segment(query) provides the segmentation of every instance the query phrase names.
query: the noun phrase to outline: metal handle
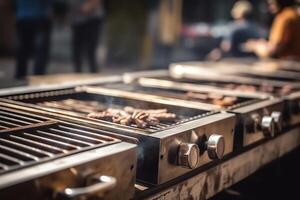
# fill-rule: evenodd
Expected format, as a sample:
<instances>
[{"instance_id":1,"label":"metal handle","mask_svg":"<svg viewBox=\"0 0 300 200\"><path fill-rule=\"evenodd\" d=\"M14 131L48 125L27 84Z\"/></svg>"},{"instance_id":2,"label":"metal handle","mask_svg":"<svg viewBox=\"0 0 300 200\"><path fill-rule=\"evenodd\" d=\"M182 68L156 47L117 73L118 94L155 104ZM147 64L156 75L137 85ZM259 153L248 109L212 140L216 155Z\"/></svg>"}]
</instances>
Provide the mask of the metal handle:
<instances>
[{"instance_id":1,"label":"metal handle","mask_svg":"<svg viewBox=\"0 0 300 200\"><path fill-rule=\"evenodd\" d=\"M110 176L106 176L102 175L103 176L95 177L95 178L97 181L98 182L94 184L89 186L76 188L66 188L63 192L64 196L65 196L72 199L85 195L90 196L90 195L98 193L107 191L114 188L115 187L117 182L116 178Z\"/></svg>"}]
</instances>

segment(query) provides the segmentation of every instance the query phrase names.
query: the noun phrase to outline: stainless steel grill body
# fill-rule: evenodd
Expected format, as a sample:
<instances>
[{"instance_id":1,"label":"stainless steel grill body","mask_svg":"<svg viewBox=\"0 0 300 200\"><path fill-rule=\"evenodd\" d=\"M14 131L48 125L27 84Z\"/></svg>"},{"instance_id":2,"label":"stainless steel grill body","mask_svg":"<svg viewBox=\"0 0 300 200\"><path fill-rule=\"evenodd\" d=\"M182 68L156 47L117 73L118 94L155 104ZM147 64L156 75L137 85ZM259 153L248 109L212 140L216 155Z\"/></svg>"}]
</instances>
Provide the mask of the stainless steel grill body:
<instances>
[{"instance_id":1,"label":"stainless steel grill body","mask_svg":"<svg viewBox=\"0 0 300 200\"><path fill-rule=\"evenodd\" d=\"M38 199L57 198L60 196L71 197L66 191L74 191L73 196L82 196L86 197L93 196L104 197L108 199L128 199L133 197L137 156L136 145L123 142L119 139L113 137L110 133L78 124L59 121L33 114L21 109L17 109L15 106L2 103L0 106L1 128L0 143L0 199ZM75 193L81 188L82 194ZM97 189L92 190L87 189L90 186Z\"/></svg>"},{"instance_id":2,"label":"stainless steel grill body","mask_svg":"<svg viewBox=\"0 0 300 200\"><path fill-rule=\"evenodd\" d=\"M266 91L265 93L274 97L278 97L284 99L285 109L284 117L286 125L294 125L300 123L300 97L299 93L300 89L300 75L295 66L290 66L283 61L274 63L277 66L268 68L268 63L261 62L256 66L250 59L250 63L246 62L243 64L231 61L230 63L234 63L234 67L229 71L226 72L224 65L227 63L221 63L221 67L216 66L211 69L201 65L201 63L194 62L188 63L175 63L170 66L170 72L171 76L177 79L186 79L207 84L214 84L218 87L223 87L224 84L232 83L238 85L238 84L251 85L259 87L265 85L267 85L275 88L275 90L270 92ZM287 86L293 88L286 94L280 94L278 91ZM286 71L276 70L279 69L287 69ZM283 65L280 64L283 62ZM265 71L261 71L265 69Z\"/></svg>"},{"instance_id":3,"label":"stainless steel grill body","mask_svg":"<svg viewBox=\"0 0 300 200\"><path fill-rule=\"evenodd\" d=\"M83 188L95 184L94 179L103 175L114 177L117 181L117 183L110 183L112 188L108 188L104 190L90 193L81 194L87 198L93 196L103 197L106 199L131 199L134 195L135 171L135 164L134 160L136 157L135 145L126 143L119 143L92 150L87 151L40 164L35 165L31 167L20 169L14 172L7 173L0 175L0 195L1 199L58 199L61 197L67 198L66 188Z\"/></svg>"},{"instance_id":4,"label":"stainless steel grill body","mask_svg":"<svg viewBox=\"0 0 300 200\"><path fill-rule=\"evenodd\" d=\"M213 161L220 154L221 157L232 152L235 122L235 115L227 113L214 112L208 109L195 109L196 105L190 105L190 103L182 104L182 102L171 101L166 98L159 99L151 98L147 100L141 100L139 96L127 96L132 93L124 93L113 90L105 90L104 88L100 91L96 88L88 88L45 91L38 93L30 93L11 96L7 98L19 101L3 100L2 101L12 103L19 108L28 109L32 112L41 113L53 117L71 121L79 121L94 127L100 127L106 130L111 130L119 134L137 138L139 141L139 149L137 177L140 181L151 184L158 184L163 183ZM64 99L74 98L82 100L95 100L107 106L120 108L122 106L133 106L137 108L152 109L167 108L169 111L177 114L178 120L173 123L166 123L153 127L142 129L132 126L125 126L101 120L97 120L86 118L86 113L74 112L52 108L45 106L37 105L46 101L55 101ZM216 149L211 150L208 146L209 142L214 140L221 143L217 143L223 151ZM216 134L222 136L222 139L211 136Z\"/></svg>"},{"instance_id":5,"label":"stainless steel grill body","mask_svg":"<svg viewBox=\"0 0 300 200\"><path fill-rule=\"evenodd\" d=\"M242 133L240 139L238 134L236 134L237 136L235 145L238 149L242 143L243 146L247 146L259 141L273 137L276 135L281 133L283 124L282 120L284 109L284 105L282 100L278 99L273 99L269 100L266 100L250 105L233 108L228 112L236 113L237 119L237 124L236 131L237 133ZM276 124L267 124L269 130L264 130L265 127L262 127L263 120L266 118L272 117L272 113L280 113L281 117L279 127L276 128Z\"/></svg>"},{"instance_id":6,"label":"stainless steel grill body","mask_svg":"<svg viewBox=\"0 0 300 200\"><path fill-rule=\"evenodd\" d=\"M188 77L180 78L181 77L172 78L167 72L153 73L153 78L150 71L139 76L138 74L126 74L124 79L133 84L143 87L140 91L148 91L144 88L150 88L149 91L154 90L154 94L156 90L161 92L163 90L173 94L172 98L181 98L183 97L173 92L190 92L215 93L237 97L239 99L235 105L224 108L222 110L236 114L238 120L237 123L235 139L235 147L240 148L271 137L281 132L282 126L287 126L288 124L282 121L282 119L289 115L285 113L286 109L281 98L274 98L273 95L267 93L257 92L232 91L220 86L218 88L215 84L222 81L222 77L218 78L216 76L208 81L205 81L200 78L188 79ZM263 120L275 115L279 113L280 118L277 122L279 126L276 127L270 122L268 130L262 125ZM232 76L227 83L231 80L236 80ZM196 100L188 100L188 102L192 103ZM270 129L274 133L267 133ZM198 73L193 73L196 78ZM136 91L135 87L132 91ZM198 77L202 77L200 74Z\"/></svg>"}]
</instances>

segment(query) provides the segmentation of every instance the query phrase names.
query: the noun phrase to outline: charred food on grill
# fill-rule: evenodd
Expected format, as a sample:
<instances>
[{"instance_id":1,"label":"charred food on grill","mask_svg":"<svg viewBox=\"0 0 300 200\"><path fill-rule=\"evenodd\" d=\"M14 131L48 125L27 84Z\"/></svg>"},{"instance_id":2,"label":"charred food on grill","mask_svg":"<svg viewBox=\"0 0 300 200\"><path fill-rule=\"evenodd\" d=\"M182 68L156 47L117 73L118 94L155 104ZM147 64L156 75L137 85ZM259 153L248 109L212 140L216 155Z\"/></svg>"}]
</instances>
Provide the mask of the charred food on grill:
<instances>
[{"instance_id":1,"label":"charred food on grill","mask_svg":"<svg viewBox=\"0 0 300 200\"><path fill-rule=\"evenodd\" d=\"M223 94L209 93L207 94L195 92L187 92L186 95L188 99L193 99L202 101L209 102L215 105L222 107L226 107L234 105L237 101L238 100L236 97L226 96L221 95Z\"/></svg>"},{"instance_id":2,"label":"charred food on grill","mask_svg":"<svg viewBox=\"0 0 300 200\"><path fill-rule=\"evenodd\" d=\"M150 126L155 126L159 124L161 122L173 122L176 118L176 114L172 113L169 113L167 109L137 109L132 107L126 106L123 110L119 109L115 109L109 108L103 111L99 112L93 112L87 115L87 117L92 118L105 120L112 121L112 122L124 125L130 125L134 124L139 128L146 128Z\"/></svg>"}]
</instances>

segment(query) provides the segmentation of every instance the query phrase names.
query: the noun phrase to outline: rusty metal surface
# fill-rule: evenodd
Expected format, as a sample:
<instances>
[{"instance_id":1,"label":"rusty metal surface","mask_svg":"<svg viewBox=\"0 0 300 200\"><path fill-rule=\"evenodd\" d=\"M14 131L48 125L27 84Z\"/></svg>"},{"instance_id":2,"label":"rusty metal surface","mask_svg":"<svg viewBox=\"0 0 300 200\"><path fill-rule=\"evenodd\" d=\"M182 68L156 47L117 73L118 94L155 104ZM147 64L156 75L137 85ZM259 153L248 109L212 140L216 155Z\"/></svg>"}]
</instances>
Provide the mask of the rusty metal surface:
<instances>
[{"instance_id":1,"label":"rusty metal surface","mask_svg":"<svg viewBox=\"0 0 300 200\"><path fill-rule=\"evenodd\" d=\"M157 188L148 188L138 194L137 199L144 198L153 200L160 199L168 200L177 199L193 199L202 200L210 198L219 192L242 180L252 174L263 166L281 157L294 149L300 145L300 128L297 127L274 139L247 151L221 164L207 170L193 177L171 186L161 191L154 194L150 191L157 191ZM147 197L143 196L144 193L151 194Z\"/></svg>"}]
</instances>

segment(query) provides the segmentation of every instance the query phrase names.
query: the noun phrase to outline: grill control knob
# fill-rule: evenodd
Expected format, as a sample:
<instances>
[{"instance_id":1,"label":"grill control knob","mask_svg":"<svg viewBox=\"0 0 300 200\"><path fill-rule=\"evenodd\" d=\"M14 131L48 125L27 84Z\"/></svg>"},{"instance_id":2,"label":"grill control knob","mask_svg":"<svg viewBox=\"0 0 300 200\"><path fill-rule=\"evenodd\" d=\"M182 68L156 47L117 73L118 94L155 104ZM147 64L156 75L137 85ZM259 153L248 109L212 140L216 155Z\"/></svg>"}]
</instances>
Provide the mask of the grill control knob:
<instances>
[{"instance_id":1,"label":"grill control knob","mask_svg":"<svg viewBox=\"0 0 300 200\"><path fill-rule=\"evenodd\" d=\"M209 158L215 160L215 159L219 159L223 158L224 153L225 149L225 141L223 136L221 135L216 134L212 134L208 139L207 144L207 151Z\"/></svg>"},{"instance_id":2,"label":"grill control knob","mask_svg":"<svg viewBox=\"0 0 300 200\"><path fill-rule=\"evenodd\" d=\"M274 110L271 114L271 116L273 119L276 126L277 131L279 131L279 133L282 129L282 116L281 112L275 111Z\"/></svg>"},{"instance_id":3,"label":"grill control knob","mask_svg":"<svg viewBox=\"0 0 300 200\"><path fill-rule=\"evenodd\" d=\"M275 127L275 125L273 117L269 116L265 116L262 119L262 121L261 125L263 133L267 136L269 136L274 137Z\"/></svg>"},{"instance_id":4,"label":"grill control knob","mask_svg":"<svg viewBox=\"0 0 300 200\"><path fill-rule=\"evenodd\" d=\"M186 168L193 169L197 166L199 158L199 149L198 145L195 144L183 143L179 145L178 158L178 165L179 165Z\"/></svg>"}]
</instances>

